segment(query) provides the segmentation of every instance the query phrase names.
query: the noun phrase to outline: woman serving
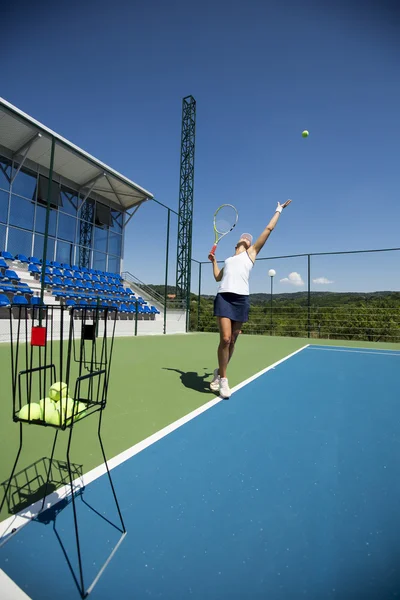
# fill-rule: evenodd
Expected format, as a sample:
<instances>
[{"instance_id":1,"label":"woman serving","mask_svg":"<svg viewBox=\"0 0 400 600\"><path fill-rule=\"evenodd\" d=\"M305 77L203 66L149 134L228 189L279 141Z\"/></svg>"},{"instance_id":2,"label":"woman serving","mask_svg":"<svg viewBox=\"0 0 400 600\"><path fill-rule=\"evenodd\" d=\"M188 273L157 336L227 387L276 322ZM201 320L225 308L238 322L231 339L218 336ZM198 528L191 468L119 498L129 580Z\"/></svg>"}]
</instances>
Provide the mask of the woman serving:
<instances>
[{"instance_id":1,"label":"woman serving","mask_svg":"<svg viewBox=\"0 0 400 600\"><path fill-rule=\"evenodd\" d=\"M214 314L217 318L220 335L220 340L218 348L218 367L214 372L214 377L210 385L211 390L219 393L222 398L229 398L231 394L227 377L227 366L233 354L236 341L241 330L242 324L248 320L250 304L249 299L249 277L255 260L278 221L283 209L290 204L292 200L288 200L282 205L278 202L276 212L267 226L253 245L252 236L247 233L242 234L235 247L235 254L226 260L223 268L219 269L215 255L210 253L208 257L213 264L213 272L215 280L220 283L218 291L214 301Z\"/></svg>"}]
</instances>

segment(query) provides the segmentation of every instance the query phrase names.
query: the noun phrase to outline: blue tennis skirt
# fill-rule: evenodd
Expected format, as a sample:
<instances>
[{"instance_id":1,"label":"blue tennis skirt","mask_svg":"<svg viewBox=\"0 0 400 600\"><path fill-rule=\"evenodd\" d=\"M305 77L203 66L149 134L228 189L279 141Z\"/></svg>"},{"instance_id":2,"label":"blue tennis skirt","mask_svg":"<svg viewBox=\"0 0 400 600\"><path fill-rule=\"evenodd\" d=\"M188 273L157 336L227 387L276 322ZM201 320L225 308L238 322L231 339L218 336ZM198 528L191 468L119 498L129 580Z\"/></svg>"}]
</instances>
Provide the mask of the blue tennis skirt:
<instances>
[{"instance_id":1,"label":"blue tennis skirt","mask_svg":"<svg viewBox=\"0 0 400 600\"><path fill-rule=\"evenodd\" d=\"M248 321L250 305L250 300L248 295L243 295L225 292L223 293L218 293L215 298L214 303L214 316L230 318L230 320L244 323Z\"/></svg>"}]
</instances>

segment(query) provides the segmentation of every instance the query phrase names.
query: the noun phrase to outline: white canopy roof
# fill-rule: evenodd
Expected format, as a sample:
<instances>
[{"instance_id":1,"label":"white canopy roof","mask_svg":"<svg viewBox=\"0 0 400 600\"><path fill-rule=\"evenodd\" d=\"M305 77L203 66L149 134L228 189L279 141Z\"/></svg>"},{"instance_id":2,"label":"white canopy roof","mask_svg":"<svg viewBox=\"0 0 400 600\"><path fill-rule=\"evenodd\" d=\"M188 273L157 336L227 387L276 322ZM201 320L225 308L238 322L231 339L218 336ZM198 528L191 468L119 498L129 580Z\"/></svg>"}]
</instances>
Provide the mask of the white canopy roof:
<instances>
[{"instance_id":1,"label":"white canopy roof","mask_svg":"<svg viewBox=\"0 0 400 600\"><path fill-rule=\"evenodd\" d=\"M124 211L146 200L154 198L151 193L100 161L20 110L0 97L0 144L11 151L15 155L26 155L26 158L48 169L49 169L52 138L55 138L56 145L53 172L76 184L77 189L84 193L90 191L120 206Z\"/></svg>"}]
</instances>

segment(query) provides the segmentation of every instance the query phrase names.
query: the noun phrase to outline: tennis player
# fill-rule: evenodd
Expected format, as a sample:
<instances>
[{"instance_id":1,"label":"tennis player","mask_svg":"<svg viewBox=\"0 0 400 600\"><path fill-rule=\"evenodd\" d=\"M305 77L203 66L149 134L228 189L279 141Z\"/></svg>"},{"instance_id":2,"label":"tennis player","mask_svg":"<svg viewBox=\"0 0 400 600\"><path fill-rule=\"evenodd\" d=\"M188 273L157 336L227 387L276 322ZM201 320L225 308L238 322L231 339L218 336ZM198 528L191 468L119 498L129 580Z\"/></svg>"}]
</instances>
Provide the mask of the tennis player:
<instances>
[{"instance_id":1,"label":"tennis player","mask_svg":"<svg viewBox=\"0 0 400 600\"><path fill-rule=\"evenodd\" d=\"M220 283L218 291L214 301L214 314L217 318L220 335L220 340L217 353L219 368L215 369L213 379L210 385L211 390L219 393L222 398L229 398L231 394L227 377L227 366L233 354L237 338L241 330L242 324L248 320L250 304L249 299L249 277L256 258L275 227L283 210L290 204L292 200L288 200L282 205L278 202L276 211L269 223L254 244L251 234L246 233L242 234L235 247L235 254L225 260L223 269L219 269L215 255L210 253L208 257L213 264L213 272L215 280Z\"/></svg>"}]
</instances>

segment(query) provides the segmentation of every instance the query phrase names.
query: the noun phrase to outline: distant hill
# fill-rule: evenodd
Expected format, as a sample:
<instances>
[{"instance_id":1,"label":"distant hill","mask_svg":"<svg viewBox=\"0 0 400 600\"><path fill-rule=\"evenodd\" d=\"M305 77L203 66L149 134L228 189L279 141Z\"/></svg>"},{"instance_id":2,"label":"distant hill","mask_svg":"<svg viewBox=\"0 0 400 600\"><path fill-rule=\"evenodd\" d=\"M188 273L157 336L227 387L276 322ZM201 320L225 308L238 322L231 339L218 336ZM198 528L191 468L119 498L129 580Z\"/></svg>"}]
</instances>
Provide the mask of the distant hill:
<instances>
[{"instance_id":1,"label":"distant hill","mask_svg":"<svg viewBox=\"0 0 400 600\"><path fill-rule=\"evenodd\" d=\"M322 306L329 304L343 304L347 302L367 301L374 299L389 299L400 301L400 292L386 291L381 291L365 293L357 292L333 292L311 291L310 294L312 302L317 303ZM308 300L308 291L300 292L273 294L273 298L274 302L285 301L291 301L295 303L306 303ZM270 294L264 293L250 294L250 300L252 304L266 303L270 301Z\"/></svg>"}]
</instances>

